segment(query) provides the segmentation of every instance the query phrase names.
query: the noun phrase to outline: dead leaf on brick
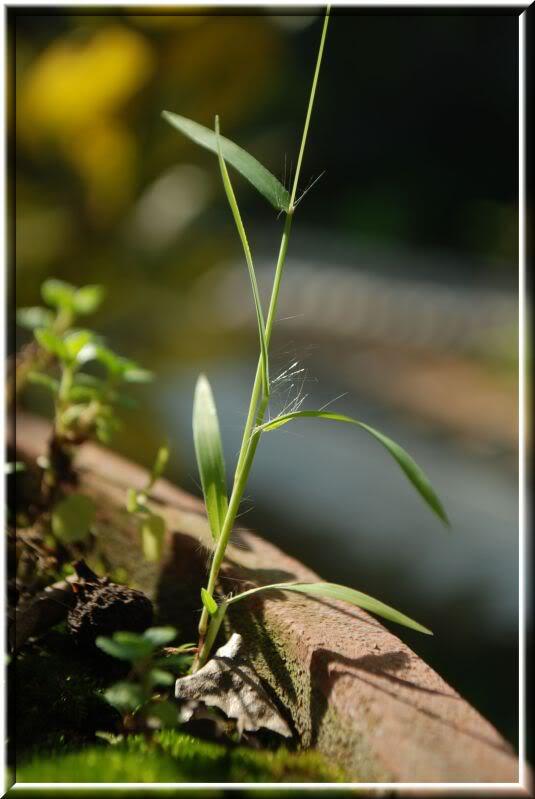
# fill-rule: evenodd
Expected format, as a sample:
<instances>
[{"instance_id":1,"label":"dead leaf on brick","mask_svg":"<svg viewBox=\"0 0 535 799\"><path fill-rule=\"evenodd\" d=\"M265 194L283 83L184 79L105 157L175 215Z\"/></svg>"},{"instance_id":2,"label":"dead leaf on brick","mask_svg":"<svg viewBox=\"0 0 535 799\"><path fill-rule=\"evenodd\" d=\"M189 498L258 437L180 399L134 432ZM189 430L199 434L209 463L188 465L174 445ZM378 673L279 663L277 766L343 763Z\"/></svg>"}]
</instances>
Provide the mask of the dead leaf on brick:
<instances>
[{"instance_id":1,"label":"dead leaf on brick","mask_svg":"<svg viewBox=\"0 0 535 799\"><path fill-rule=\"evenodd\" d=\"M202 706L219 708L228 718L236 719L238 732L254 732L264 727L285 737L291 737L291 730L263 687L257 674L240 656L242 645L242 637L235 632L227 643L217 651L211 660L196 673L178 679L175 688L175 697L184 703L181 709L181 721L189 721Z\"/></svg>"}]
</instances>

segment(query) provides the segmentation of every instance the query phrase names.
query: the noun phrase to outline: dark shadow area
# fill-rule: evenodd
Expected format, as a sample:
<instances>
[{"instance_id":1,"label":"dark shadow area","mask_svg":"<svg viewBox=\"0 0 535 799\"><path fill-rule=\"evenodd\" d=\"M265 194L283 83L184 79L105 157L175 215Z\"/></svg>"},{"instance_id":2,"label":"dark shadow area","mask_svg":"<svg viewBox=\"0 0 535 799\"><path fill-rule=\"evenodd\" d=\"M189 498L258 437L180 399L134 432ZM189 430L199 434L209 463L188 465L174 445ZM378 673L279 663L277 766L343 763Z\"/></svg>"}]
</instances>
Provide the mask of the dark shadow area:
<instances>
[{"instance_id":1,"label":"dark shadow area","mask_svg":"<svg viewBox=\"0 0 535 799\"><path fill-rule=\"evenodd\" d=\"M201 608L200 590L206 581L207 568L206 555L201 549L199 544L192 537L175 531L172 538L172 547L160 575L155 598L159 623L164 625L169 624L176 627L182 640L196 641L198 633L197 629Z\"/></svg>"}]
</instances>

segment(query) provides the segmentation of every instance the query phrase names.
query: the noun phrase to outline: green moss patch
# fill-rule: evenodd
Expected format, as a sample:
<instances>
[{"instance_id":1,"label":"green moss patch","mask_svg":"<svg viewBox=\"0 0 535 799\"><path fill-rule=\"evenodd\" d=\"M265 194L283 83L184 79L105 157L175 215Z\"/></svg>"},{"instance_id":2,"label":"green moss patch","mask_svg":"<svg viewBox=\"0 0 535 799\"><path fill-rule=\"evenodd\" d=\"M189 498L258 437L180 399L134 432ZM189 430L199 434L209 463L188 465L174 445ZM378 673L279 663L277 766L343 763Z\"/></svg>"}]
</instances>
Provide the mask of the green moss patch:
<instances>
[{"instance_id":1,"label":"green moss patch","mask_svg":"<svg viewBox=\"0 0 535 799\"><path fill-rule=\"evenodd\" d=\"M122 743L112 746L94 746L52 758L39 756L17 769L17 782L226 782L230 783L249 782L331 782L343 779L341 772L328 765L317 752L290 752L285 749L274 751L258 751L239 746L229 748L221 744L202 741L176 731L163 731L155 734L151 742L140 736L134 736Z\"/></svg>"}]
</instances>

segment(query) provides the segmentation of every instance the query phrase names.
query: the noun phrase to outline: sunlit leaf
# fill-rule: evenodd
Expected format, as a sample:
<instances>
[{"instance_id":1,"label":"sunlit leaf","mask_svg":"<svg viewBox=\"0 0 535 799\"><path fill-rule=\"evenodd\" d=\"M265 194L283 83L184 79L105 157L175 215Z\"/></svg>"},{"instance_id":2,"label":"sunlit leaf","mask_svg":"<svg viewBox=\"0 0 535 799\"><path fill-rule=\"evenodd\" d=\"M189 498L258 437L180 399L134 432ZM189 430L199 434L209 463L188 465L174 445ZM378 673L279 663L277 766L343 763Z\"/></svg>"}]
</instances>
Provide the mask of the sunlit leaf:
<instances>
[{"instance_id":1,"label":"sunlit leaf","mask_svg":"<svg viewBox=\"0 0 535 799\"><path fill-rule=\"evenodd\" d=\"M136 489L132 488L128 488L127 491L126 508L129 513L135 513L138 509L138 493Z\"/></svg>"},{"instance_id":2,"label":"sunlit leaf","mask_svg":"<svg viewBox=\"0 0 535 799\"><path fill-rule=\"evenodd\" d=\"M16 321L19 326L27 329L34 330L40 327L47 328L51 326L54 320L54 315L52 311L41 307L28 307L18 309L16 313Z\"/></svg>"},{"instance_id":3,"label":"sunlit leaf","mask_svg":"<svg viewBox=\"0 0 535 799\"><path fill-rule=\"evenodd\" d=\"M73 310L76 288L70 284L64 281L51 278L47 280L42 284L41 293L43 300L49 305L62 310Z\"/></svg>"},{"instance_id":4,"label":"sunlit leaf","mask_svg":"<svg viewBox=\"0 0 535 799\"><path fill-rule=\"evenodd\" d=\"M146 383L151 382L154 378L153 372L136 366L137 367L127 368L122 372L122 378L125 382L134 383Z\"/></svg>"},{"instance_id":5,"label":"sunlit leaf","mask_svg":"<svg viewBox=\"0 0 535 799\"><path fill-rule=\"evenodd\" d=\"M96 515L96 508L94 502L87 496L80 494L71 494L55 505L52 512L52 531L57 539L66 544L77 542L85 539L88 535Z\"/></svg>"},{"instance_id":6,"label":"sunlit leaf","mask_svg":"<svg viewBox=\"0 0 535 799\"><path fill-rule=\"evenodd\" d=\"M267 432L278 428L296 419L305 418L319 418L352 424L362 428L382 444L397 462L407 477L428 505L445 524L449 526L449 521L443 506L423 471L408 454L405 450L394 441L365 423L343 415L326 411L299 411L281 415L273 420L259 426L256 430Z\"/></svg>"},{"instance_id":7,"label":"sunlit leaf","mask_svg":"<svg viewBox=\"0 0 535 799\"><path fill-rule=\"evenodd\" d=\"M170 450L168 445L163 445L159 448L151 473L150 486L152 486L162 475L167 465L169 458Z\"/></svg>"},{"instance_id":8,"label":"sunlit leaf","mask_svg":"<svg viewBox=\"0 0 535 799\"><path fill-rule=\"evenodd\" d=\"M88 330L76 330L66 335L63 340L69 360L83 363L95 356L96 348L92 347L89 352L84 353L85 348L90 344L93 338L93 333Z\"/></svg>"},{"instance_id":9,"label":"sunlit leaf","mask_svg":"<svg viewBox=\"0 0 535 799\"><path fill-rule=\"evenodd\" d=\"M252 156L229 139L221 136L221 146L224 159L238 171L278 210L289 211L289 194L280 181ZM217 140L213 131L185 117L163 110L162 115L164 119L176 129L196 143L217 155Z\"/></svg>"},{"instance_id":10,"label":"sunlit leaf","mask_svg":"<svg viewBox=\"0 0 535 799\"><path fill-rule=\"evenodd\" d=\"M265 329L265 325L252 256L242 219L225 162L221 144L222 140L219 131L219 119L216 115L215 128L217 150L223 184L243 248L250 279L258 326L264 394L267 395L269 387L268 352Z\"/></svg>"},{"instance_id":11,"label":"sunlit leaf","mask_svg":"<svg viewBox=\"0 0 535 799\"><path fill-rule=\"evenodd\" d=\"M101 303L105 292L104 287L100 285L88 285L76 290L73 297L73 304L74 310L77 314L82 315L90 314L97 310Z\"/></svg>"},{"instance_id":12,"label":"sunlit leaf","mask_svg":"<svg viewBox=\"0 0 535 799\"><path fill-rule=\"evenodd\" d=\"M136 362L119 355L115 353L103 344L100 344L96 347L95 358L104 365L108 372L115 378L134 383L150 382L153 378L153 373L140 367Z\"/></svg>"},{"instance_id":13,"label":"sunlit leaf","mask_svg":"<svg viewBox=\"0 0 535 799\"><path fill-rule=\"evenodd\" d=\"M35 337L40 346L48 352L61 360L68 360L69 357L67 348L62 339L50 330L43 328L39 328L34 331Z\"/></svg>"},{"instance_id":14,"label":"sunlit leaf","mask_svg":"<svg viewBox=\"0 0 535 799\"><path fill-rule=\"evenodd\" d=\"M214 541L218 539L228 508L227 492L224 459L216 408L209 382L205 376L201 375L198 379L195 390L193 412L193 433L196 456L210 528Z\"/></svg>"},{"instance_id":15,"label":"sunlit leaf","mask_svg":"<svg viewBox=\"0 0 535 799\"><path fill-rule=\"evenodd\" d=\"M204 587L201 590L201 596L202 602L204 606L207 610L210 615L216 614L218 608L217 604L213 598Z\"/></svg>"},{"instance_id":16,"label":"sunlit leaf","mask_svg":"<svg viewBox=\"0 0 535 799\"><path fill-rule=\"evenodd\" d=\"M433 634L430 630L391 607L361 592L338 584L318 582L319 583L282 583L251 589L227 600L227 606L259 592L269 590L281 590L302 593L312 596L331 599L340 600L359 607L402 625L426 634Z\"/></svg>"},{"instance_id":17,"label":"sunlit leaf","mask_svg":"<svg viewBox=\"0 0 535 799\"><path fill-rule=\"evenodd\" d=\"M154 514L150 514L141 522L141 530L142 548L145 559L150 562L156 562L160 560L163 548L165 536L165 521L161 516Z\"/></svg>"}]
</instances>

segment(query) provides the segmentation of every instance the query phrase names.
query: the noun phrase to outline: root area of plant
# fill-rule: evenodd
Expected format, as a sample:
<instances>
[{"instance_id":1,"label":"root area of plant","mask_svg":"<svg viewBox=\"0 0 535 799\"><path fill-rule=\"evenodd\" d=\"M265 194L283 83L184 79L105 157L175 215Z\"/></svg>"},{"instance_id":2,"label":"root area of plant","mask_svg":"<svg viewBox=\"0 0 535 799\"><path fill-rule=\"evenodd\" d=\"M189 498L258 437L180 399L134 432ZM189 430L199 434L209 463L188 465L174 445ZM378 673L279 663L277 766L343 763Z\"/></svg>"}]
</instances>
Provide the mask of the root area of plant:
<instances>
[{"instance_id":1,"label":"root area of plant","mask_svg":"<svg viewBox=\"0 0 535 799\"><path fill-rule=\"evenodd\" d=\"M223 725L207 721L196 721L171 729L156 730L150 733L121 734L121 716L103 697L103 692L114 682L125 677L129 665L75 645L65 624L50 632L39 641L28 643L10 662L9 750L8 761L19 782L264 782L338 781L342 778L339 771L328 765L319 753L293 750L288 745L280 746L280 736L258 735L238 739L223 732Z\"/></svg>"}]
</instances>

